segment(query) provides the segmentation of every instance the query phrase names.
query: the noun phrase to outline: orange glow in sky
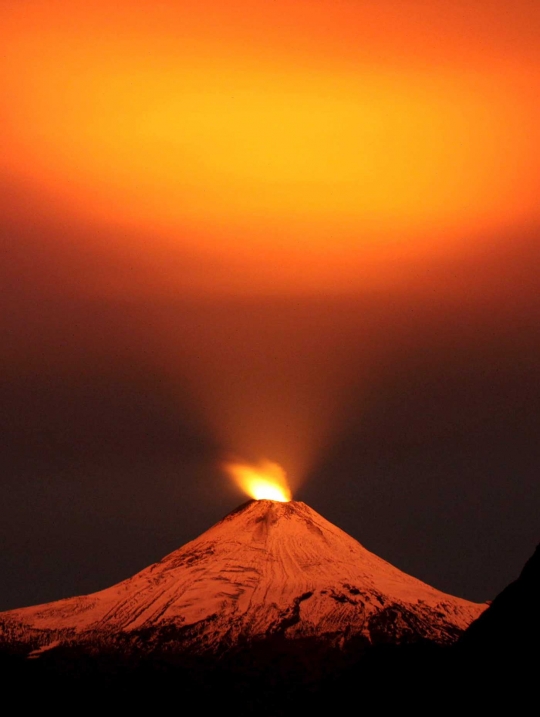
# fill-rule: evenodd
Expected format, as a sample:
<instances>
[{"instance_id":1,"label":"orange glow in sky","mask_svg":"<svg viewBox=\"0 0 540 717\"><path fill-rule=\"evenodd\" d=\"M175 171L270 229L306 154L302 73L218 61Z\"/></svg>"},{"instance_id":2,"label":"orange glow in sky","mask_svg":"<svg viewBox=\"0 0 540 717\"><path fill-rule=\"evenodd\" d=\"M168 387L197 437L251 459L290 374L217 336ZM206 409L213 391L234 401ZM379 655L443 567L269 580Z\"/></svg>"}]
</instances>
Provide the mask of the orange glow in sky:
<instances>
[{"instance_id":1,"label":"orange glow in sky","mask_svg":"<svg viewBox=\"0 0 540 717\"><path fill-rule=\"evenodd\" d=\"M225 464L225 469L239 487L252 498L256 500L266 499L281 502L289 502L292 498L291 493L284 470L277 464L266 460L254 465L238 462L229 463Z\"/></svg>"},{"instance_id":2,"label":"orange glow in sky","mask_svg":"<svg viewBox=\"0 0 540 717\"><path fill-rule=\"evenodd\" d=\"M533 30L538 13L533 2L513 4L498 0L462 14L459 2L382 2L247 0L149 3L60 0L3 3L0 35L7 72L2 73L3 173L31 184L50 206L67 208L82 220L102 221L118 229L116 243L122 248L122 230L136 228L145 237L128 251L153 255L158 263L170 252L186 249L217 262L224 271L193 280L198 289L213 291L232 271L241 274L237 284L254 291L268 285L267 264L280 267L271 274L283 290L354 287L362 272L362 256L389 245L446 246L469 236L537 216L540 158L533 150L540 111L537 91L539 60Z\"/></svg>"},{"instance_id":3,"label":"orange glow in sky","mask_svg":"<svg viewBox=\"0 0 540 717\"><path fill-rule=\"evenodd\" d=\"M512 325L533 316L536 304L540 181L540 2L529 0L131 0L1 0L0 5L0 224L7 258L1 263L7 332L0 358L7 384L26 367L25 387L40 372L76 377L107 372L111 364L161 378L164 396L186 406L212 439L214 455L270 456L286 468L296 494L321 452L330 449L341 425L359 416L384 383L400 375L408 352L423 354L416 332L447 338L451 360L455 337L496 320Z\"/></svg>"}]
</instances>

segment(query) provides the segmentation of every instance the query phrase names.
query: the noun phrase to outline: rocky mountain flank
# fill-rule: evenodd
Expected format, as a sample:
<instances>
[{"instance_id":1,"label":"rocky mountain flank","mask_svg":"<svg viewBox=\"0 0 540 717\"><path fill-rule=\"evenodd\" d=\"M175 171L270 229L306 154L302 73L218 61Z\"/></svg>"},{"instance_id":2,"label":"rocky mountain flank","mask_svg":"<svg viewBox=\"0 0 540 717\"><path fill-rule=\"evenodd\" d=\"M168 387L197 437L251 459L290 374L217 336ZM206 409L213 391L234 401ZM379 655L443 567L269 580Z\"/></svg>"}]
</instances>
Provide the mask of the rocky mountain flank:
<instances>
[{"instance_id":1,"label":"rocky mountain flank","mask_svg":"<svg viewBox=\"0 0 540 717\"><path fill-rule=\"evenodd\" d=\"M412 643L427 640L439 644L451 644L487 608L439 591L391 566L302 502L280 503L261 499L244 504L194 540L130 578L97 593L0 613L0 645L24 655L39 656L53 648L69 646L99 651L105 647L149 654L154 651L215 656L266 641L313 642L342 651L353 650L357 653L372 645Z\"/></svg>"}]
</instances>

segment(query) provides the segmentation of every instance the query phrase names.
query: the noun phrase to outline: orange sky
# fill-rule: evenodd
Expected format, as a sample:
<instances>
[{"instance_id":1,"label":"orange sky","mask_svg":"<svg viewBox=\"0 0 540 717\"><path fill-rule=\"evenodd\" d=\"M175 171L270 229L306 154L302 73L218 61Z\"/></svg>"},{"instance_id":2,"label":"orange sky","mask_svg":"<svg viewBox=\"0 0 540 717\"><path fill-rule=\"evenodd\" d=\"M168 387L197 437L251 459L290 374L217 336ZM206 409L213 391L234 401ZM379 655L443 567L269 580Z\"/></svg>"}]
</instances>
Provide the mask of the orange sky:
<instances>
[{"instance_id":1,"label":"orange sky","mask_svg":"<svg viewBox=\"0 0 540 717\"><path fill-rule=\"evenodd\" d=\"M463 305L466 317L478 311L506 316L509 299L501 281L516 257L518 272L533 272L518 284L524 297L535 290L536 275L517 242L530 245L538 223L540 94L539 5L534 1L472 3L457 1L249 0L153 3L136 1L21 0L2 2L0 28L3 147L0 169L0 208L12 246L12 323L33 327L3 354L16 370L31 357L39 365L41 340L50 343L55 370L80 371L88 352L100 352L105 366L127 329L105 342L99 322L84 329L83 346L72 353L70 326L61 351L53 345L62 319L52 310L33 325L25 314L43 303L42 295L58 297L67 317L74 297L106 302L110 316L136 304L147 318L134 328L125 364L143 357L183 396L187 389L205 424L225 448L247 458L281 460L301 473L337 429L352 389L367 392L384 358L395 354L410 312L428 315L433 306ZM359 303L324 304L328 294L359 297ZM271 295L275 304L241 303L253 296Z\"/></svg>"},{"instance_id":2,"label":"orange sky","mask_svg":"<svg viewBox=\"0 0 540 717\"><path fill-rule=\"evenodd\" d=\"M471 242L503 227L536 221L540 183L540 154L538 147L540 54L535 39L540 14L536 2L443 2L261 1L145 2L78 2L74 0L3 2L0 35L7 72L2 73L3 176L29 186L53 212L107 227L106 245L144 266L145 282L129 291L174 294L181 286L169 259L186 251L199 257L203 268L188 283L189 290L259 293L349 290L394 281L408 261L442 253L471 250Z\"/></svg>"}]
</instances>

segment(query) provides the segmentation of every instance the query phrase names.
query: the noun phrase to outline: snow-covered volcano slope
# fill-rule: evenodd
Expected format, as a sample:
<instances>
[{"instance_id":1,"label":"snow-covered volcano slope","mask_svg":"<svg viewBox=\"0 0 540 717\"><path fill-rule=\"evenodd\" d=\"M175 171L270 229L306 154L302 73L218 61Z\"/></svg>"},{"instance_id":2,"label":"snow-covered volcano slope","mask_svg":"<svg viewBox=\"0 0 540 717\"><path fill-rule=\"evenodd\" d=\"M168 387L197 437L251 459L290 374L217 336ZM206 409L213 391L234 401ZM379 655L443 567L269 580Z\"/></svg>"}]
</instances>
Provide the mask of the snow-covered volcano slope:
<instances>
[{"instance_id":1,"label":"snow-covered volcano slope","mask_svg":"<svg viewBox=\"0 0 540 717\"><path fill-rule=\"evenodd\" d=\"M29 651L63 643L121 641L124 645L142 643L159 647L160 636L174 634L176 647L198 652L217 652L276 634L288 638L319 638L335 646L343 646L352 638L363 643L400 642L426 638L440 643L451 642L487 607L445 594L408 575L366 550L363 546L302 502L283 503L264 500L247 502L196 539L123 582L96 593L37 606L0 613L0 638L2 642L27 646Z\"/></svg>"}]
</instances>

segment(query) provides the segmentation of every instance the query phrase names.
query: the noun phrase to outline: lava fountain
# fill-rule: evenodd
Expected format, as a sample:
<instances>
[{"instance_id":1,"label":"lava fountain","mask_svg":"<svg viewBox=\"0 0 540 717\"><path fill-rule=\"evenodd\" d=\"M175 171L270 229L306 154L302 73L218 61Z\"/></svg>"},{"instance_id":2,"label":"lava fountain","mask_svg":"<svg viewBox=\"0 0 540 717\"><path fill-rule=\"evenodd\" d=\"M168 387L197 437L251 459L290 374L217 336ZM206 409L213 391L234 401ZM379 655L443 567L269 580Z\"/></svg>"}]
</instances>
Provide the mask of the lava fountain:
<instances>
[{"instance_id":1,"label":"lava fountain","mask_svg":"<svg viewBox=\"0 0 540 717\"><path fill-rule=\"evenodd\" d=\"M287 480L286 474L280 464L265 460L255 464L250 464L242 462L229 462L224 464L225 470L240 488L256 501L264 499L281 502L289 502L293 498Z\"/></svg>"}]
</instances>

